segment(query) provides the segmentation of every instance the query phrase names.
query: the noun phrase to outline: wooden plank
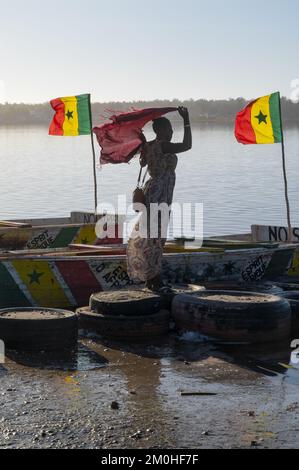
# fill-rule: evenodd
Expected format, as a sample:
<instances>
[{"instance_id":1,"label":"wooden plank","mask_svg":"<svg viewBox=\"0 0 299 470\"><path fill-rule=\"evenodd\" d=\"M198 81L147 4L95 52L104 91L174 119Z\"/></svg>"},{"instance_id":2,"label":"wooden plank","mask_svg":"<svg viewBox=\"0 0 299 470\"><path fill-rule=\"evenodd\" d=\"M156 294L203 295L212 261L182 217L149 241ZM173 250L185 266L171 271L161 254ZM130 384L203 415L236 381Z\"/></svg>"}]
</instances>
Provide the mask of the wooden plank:
<instances>
[{"instance_id":1,"label":"wooden plank","mask_svg":"<svg viewBox=\"0 0 299 470\"><path fill-rule=\"evenodd\" d=\"M0 223L0 227L20 228L28 228L33 227L30 224L26 223L16 222L1 220Z\"/></svg>"},{"instance_id":2,"label":"wooden plank","mask_svg":"<svg viewBox=\"0 0 299 470\"><path fill-rule=\"evenodd\" d=\"M49 218L39 218L13 219L12 222L22 223L29 224L33 227L40 226L50 226L57 225L66 225L71 223L71 218L69 217L53 217Z\"/></svg>"},{"instance_id":3,"label":"wooden plank","mask_svg":"<svg viewBox=\"0 0 299 470\"><path fill-rule=\"evenodd\" d=\"M0 252L0 260L11 259L15 258L18 259L24 258L25 259L31 258L33 257L37 259L50 258L64 257L97 256L109 256L126 255L126 249L120 247L116 249L112 247L110 250L107 246L107 249L98 249L76 250L69 250L67 251L62 249L46 250L28 250L10 251L6 251Z\"/></svg>"},{"instance_id":4,"label":"wooden plank","mask_svg":"<svg viewBox=\"0 0 299 470\"><path fill-rule=\"evenodd\" d=\"M114 245L115 244L109 245L96 245L76 244L69 244L68 247L72 250L80 250L103 251L104 253L105 249L107 251L118 250L121 248L126 248L126 245L122 244Z\"/></svg>"},{"instance_id":5,"label":"wooden plank","mask_svg":"<svg viewBox=\"0 0 299 470\"><path fill-rule=\"evenodd\" d=\"M193 247L195 248L182 246L168 245L166 244L164 248L164 253L222 253L226 250L224 248L216 247L203 247L199 248Z\"/></svg>"},{"instance_id":6,"label":"wooden plank","mask_svg":"<svg viewBox=\"0 0 299 470\"><path fill-rule=\"evenodd\" d=\"M115 249L113 249L113 248L101 251L102 250L91 250L83 251L85 250L74 251L70 251L68 255L69 256L74 256L78 257L82 256L111 256L126 255L126 248L120 248L122 247Z\"/></svg>"},{"instance_id":7,"label":"wooden plank","mask_svg":"<svg viewBox=\"0 0 299 470\"><path fill-rule=\"evenodd\" d=\"M220 252L218 253L224 252L224 249L220 248L187 247L175 245L170 243L165 245L164 250L165 253L190 253L195 252L193 253L202 252ZM86 250L103 252L103 253L108 252L113 252L113 251L117 252L121 250L121 249L126 250L126 244L118 245L103 245L105 246L97 245L71 244L70 244L69 247L71 250L75 250L86 251Z\"/></svg>"},{"instance_id":8,"label":"wooden plank","mask_svg":"<svg viewBox=\"0 0 299 470\"><path fill-rule=\"evenodd\" d=\"M278 243L274 245L268 243L252 242L232 240L210 239L204 239L203 246L203 247L207 247L222 248L226 250L252 249L259 248L269 248L278 247Z\"/></svg>"}]
</instances>

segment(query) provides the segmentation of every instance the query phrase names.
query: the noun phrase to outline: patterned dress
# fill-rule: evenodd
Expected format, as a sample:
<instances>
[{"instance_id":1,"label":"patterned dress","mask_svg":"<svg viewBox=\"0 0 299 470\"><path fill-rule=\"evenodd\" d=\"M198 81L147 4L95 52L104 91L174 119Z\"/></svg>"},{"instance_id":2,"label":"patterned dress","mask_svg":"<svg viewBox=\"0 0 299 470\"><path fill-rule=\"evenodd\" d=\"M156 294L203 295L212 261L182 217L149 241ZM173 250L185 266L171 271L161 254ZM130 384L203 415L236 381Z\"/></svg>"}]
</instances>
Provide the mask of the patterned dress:
<instances>
[{"instance_id":1,"label":"patterned dress","mask_svg":"<svg viewBox=\"0 0 299 470\"><path fill-rule=\"evenodd\" d=\"M176 155L172 154L164 154L162 151L162 142L154 141L155 142L146 144L145 153L148 166L148 172L151 178L145 183L144 190L147 210L146 214L142 213L140 219L135 228L135 235L130 238L127 249L127 264L129 277L134 280L145 281L152 279L156 276L161 273L162 265L163 246L166 240L165 236L165 224L162 232L161 227L161 221L159 217L150 213L150 204L155 203L159 204L166 203L169 207L168 215L170 216L170 208L172 203L176 177L175 171L178 160ZM143 236L137 235L143 217L147 217L147 236ZM157 235L155 238L149 236L149 228L156 225ZM151 218L151 225L149 222ZM168 216L167 225L169 220Z\"/></svg>"}]
</instances>

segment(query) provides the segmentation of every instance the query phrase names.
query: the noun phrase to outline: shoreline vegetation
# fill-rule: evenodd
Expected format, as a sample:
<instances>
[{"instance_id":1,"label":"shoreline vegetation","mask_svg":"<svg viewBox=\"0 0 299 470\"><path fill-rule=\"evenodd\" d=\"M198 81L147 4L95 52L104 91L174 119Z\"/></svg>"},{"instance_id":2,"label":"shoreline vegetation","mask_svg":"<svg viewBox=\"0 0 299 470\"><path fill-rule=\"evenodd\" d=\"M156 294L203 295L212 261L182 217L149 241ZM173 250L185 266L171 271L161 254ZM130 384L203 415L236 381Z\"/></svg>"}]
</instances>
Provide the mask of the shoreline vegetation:
<instances>
[{"instance_id":1,"label":"shoreline vegetation","mask_svg":"<svg viewBox=\"0 0 299 470\"><path fill-rule=\"evenodd\" d=\"M223 100L203 100L205 99L193 100L193 99L182 101L176 99L172 100L163 100L120 102L92 103L93 124L98 125L108 121L110 115L117 112L126 112L134 109L140 109L149 107L182 106L188 107L191 120L195 123L211 123L229 125L233 125L235 120L236 114L249 102L243 98ZM49 103L37 104L12 104L8 103L4 104L0 104L0 126L29 125L49 125L54 113ZM285 124L299 126L299 103L295 103L285 98L282 98L282 111L283 119Z\"/></svg>"}]
</instances>

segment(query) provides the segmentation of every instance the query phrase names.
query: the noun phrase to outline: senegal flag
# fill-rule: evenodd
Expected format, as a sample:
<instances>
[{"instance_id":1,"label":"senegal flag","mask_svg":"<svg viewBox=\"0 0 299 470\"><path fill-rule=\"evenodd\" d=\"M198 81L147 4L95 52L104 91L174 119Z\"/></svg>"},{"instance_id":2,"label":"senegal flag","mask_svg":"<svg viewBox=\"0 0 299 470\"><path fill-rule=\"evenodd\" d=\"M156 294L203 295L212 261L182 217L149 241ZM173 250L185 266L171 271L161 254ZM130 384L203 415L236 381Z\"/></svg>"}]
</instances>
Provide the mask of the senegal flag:
<instances>
[{"instance_id":1,"label":"senegal flag","mask_svg":"<svg viewBox=\"0 0 299 470\"><path fill-rule=\"evenodd\" d=\"M241 111L237 114L235 126L235 135L238 142L245 144L267 144L282 143L282 130L280 104L280 92L275 93L259 98L249 104Z\"/></svg>"},{"instance_id":2,"label":"senegal flag","mask_svg":"<svg viewBox=\"0 0 299 470\"><path fill-rule=\"evenodd\" d=\"M49 129L49 135L68 136L88 135L91 134L91 115L90 94L85 94L82 95L53 99L50 103L55 112L55 115Z\"/></svg>"}]
</instances>

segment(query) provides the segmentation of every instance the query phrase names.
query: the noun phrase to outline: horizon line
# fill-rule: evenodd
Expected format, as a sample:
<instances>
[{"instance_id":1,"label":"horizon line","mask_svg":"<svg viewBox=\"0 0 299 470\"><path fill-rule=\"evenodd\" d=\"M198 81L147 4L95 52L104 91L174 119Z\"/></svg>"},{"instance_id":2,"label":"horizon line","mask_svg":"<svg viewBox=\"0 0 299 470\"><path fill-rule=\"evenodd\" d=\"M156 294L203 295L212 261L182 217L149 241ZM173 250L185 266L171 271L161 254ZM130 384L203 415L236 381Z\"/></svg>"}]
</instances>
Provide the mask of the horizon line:
<instances>
[{"instance_id":1,"label":"horizon line","mask_svg":"<svg viewBox=\"0 0 299 470\"><path fill-rule=\"evenodd\" d=\"M187 102L193 102L204 101L208 102L227 101L235 101L242 100L246 102L257 99L258 98L246 98L241 96L235 98L229 97L231 98L191 98L186 99L172 98L171 99L165 98L143 99L129 100L125 100L103 101L92 101L91 104L126 104L160 102L178 102L182 103ZM18 101L20 102L10 101L0 102L0 106L11 105L25 105L29 106L42 105L49 104L52 98L48 101L34 102L30 102ZM291 102L294 101L285 96L281 95L281 98ZM73 96L72 94L68 96ZM297 102L293 104L298 104Z\"/></svg>"}]
</instances>

